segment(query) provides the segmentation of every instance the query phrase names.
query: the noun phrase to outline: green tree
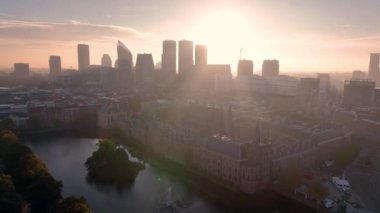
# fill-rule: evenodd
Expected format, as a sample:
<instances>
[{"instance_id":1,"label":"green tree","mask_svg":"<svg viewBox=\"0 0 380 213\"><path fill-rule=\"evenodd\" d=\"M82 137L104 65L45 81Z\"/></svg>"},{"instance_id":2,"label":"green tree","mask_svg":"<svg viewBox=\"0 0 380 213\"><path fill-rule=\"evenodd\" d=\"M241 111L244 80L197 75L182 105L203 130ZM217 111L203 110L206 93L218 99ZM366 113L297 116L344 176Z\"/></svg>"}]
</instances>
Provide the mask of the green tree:
<instances>
[{"instance_id":1,"label":"green tree","mask_svg":"<svg viewBox=\"0 0 380 213\"><path fill-rule=\"evenodd\" d=\"M59 203L52 209L51 213L92 213L92 211L87 202L85 198L81 197L80 198L72 197L67 197Z\"/></svg>"},{"instance_id":2,"label":"green tree","mask_svg":"<svg viewBox=\"0 0 380 213\"><path fill-rule=\"evenodd\" d=\"M129 157L124 149L115 145L112 141L104 139L99 141L97 145L98 149L86 160L85 165L88 171L89 177L94 180L109 182L124 183L130 182L134 180L135 176L142 167L141 164L129 161Z\"/></svg>"}]
</instances>

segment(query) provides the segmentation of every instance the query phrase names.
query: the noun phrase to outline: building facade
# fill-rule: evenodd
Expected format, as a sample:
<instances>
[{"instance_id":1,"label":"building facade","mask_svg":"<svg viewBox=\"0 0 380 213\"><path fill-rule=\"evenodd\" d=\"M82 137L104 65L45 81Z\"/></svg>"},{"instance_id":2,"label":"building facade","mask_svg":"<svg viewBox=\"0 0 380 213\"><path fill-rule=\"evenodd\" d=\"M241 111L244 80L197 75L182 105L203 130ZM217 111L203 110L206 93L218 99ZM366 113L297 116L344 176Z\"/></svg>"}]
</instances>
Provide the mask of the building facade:
<instances>
[{"instance_id":1,"label":"building facade","mask_svg":"<svg viewBox=\"0 0 380 213\"><path fill-rule=\"evenodd\" d=\"M78 71L85 71L90 65L90 58L89 45L83 44L78 44L77 48L78 62Z\"/></svg>"},{"instance_id":2,"label":"building facade","mask_svg":"<svg viewBox=\"0 0 380 213\"><path fill-rule=\"evenodd\" d=\"M186 40L182 40L178 42L178 73L181 75L186 75L190 74L193 70L194 63L193 60L193 42L191 41Z\"/></svg>"},{"instance_id":3,"label":"building facade","mask_svg":"<svg viewBox=\"0 0 380 213\"><path fill-rule=\"evenodd\" d=\"M49 63L50 75L55 76L56 76L60 74L62 70L61 65L61 57L59 56L50 56L49 61Z\"/></svg>"}]
</instances>

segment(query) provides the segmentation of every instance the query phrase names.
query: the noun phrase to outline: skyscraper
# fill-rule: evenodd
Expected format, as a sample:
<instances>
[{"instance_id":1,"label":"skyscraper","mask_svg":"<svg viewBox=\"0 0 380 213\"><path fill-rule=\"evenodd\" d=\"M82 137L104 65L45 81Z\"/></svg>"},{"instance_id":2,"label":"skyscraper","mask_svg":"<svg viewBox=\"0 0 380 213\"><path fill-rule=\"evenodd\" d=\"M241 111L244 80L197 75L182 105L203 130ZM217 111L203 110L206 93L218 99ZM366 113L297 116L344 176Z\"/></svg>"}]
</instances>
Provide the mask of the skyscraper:
<instances>
[{"instance_id":1,"label":"skyscraper","mask_svg":"<svg viewBox=\"0 0 380 213\"><path fill-rule=\"evenodd\" d=\"M133 68L133 56L130 50L120 41L118 41L117 46L117 51L118 57L117 62L118 60L118 66L117 66L119 85L122 87L130 87L133 80L132 72Z\"/></svg>"},{"instance_id":2,"label":"skyscraper","mask_svg":"<svg viewBox=\"0 0 380 213\"><path fill-rule=\"evenodd\" d=\"M57 75L61 73L61 57L59 56L50 56L49 61L50 75Z\"/></svg>"},{"instance_id":3,"label":"skyscraper","mask_svg":"<svg viewBox=\"0 0 380 213\"><path fill-rule=\"evenodd\" d=\"M140 84L145 84L149 82L152 78L153 80L154 68L154 63L153 59L152 54L138 54L137 56L135 69L136 77L136 83L142 85Z\"/></svg>"},{"instance_id":4,"label":"skyscraper","mask_svg":"<svg viewBox=\"0 0 380 213\"><path fill-rule=\"evenodd\" d=\"M239 77L248 76L252 76L253 74L253 61L251 60L239 60L238 65L238 69L237 76Z\"/></svg>"},{"instance_id":5,"label":"skyscraper","mask_svg":"<svg viewBox=\"0 0 380 213\"><path fill-rule=\"evenodd\" d=\"M180 41L179 41L178 60L178 73L181 75L187 74L191 72L193 69L194 64L193 59L193 42L191 41L186 40L182 40Z\"/></svg>"},{"instance_id":6,"label":"skyscraper","mask_svg":"<svg viewBox=\"0 0 380 213\"><path fill-rule=\"evenodd\" d=\"M279 75L279 61L277 60L264 60L262 67L262 76L265 77L274 77Z\"/></svg>"},{"instance_id":7,"label":"skyscraper","mask_svg":"<svg viewBox=\"0 0 380 213\"><path fill-rule=\"evenodd\" d=\"M104 67L112 67L112 61L111 57L107 54L103 54L101 61L101 65Z\"/></svg>"},{"instance_id":8,"label":"skyscraper","mask_svg":"<svg viewBox=\"0 0 380 213\"><path fill-rule=\"evenodd\" d=\"M379 66L380 58L380 54L378 53L371 53L370 58L368 73L368 79L371 80L375 81L378 86L380 83L380 70Z\"/></svg>"},{"instance_id":9,"label":"skyscraper","mask_svg":"<svg viewBox=\"0 0 380 213\"><path fill-rule=\"evenodd\" d=\"M165 40L164 42L163 40L163 44L162 63L162 71L167 74L173 74L173 76L176 72L176 41L172 40Z\"/></svg>"},{"instance_id":10,"label":"skyscraper","mask_svg":"<svg viewBox=\"0 0 380 213\"><path fill-rule=\"evenodd\" d=\"M90 64L90 60L89 45L83 44L78 44L77 50L78 52L78 69L79 71L83 71L87 69L88 68Z\"/></svg>"},{"instance_id":11,"label":"skyscraper","mask_svg":"<svg viewBox=\"0 0 380 213\"><path fill-rule=\"evenodd\" d=\"M206 69L208 62L207 50L207 46L205 45L196 45L195 48L195 66L197 71L204 71L202 70Z\"/></svg>"},{"instance_id":12,"label":"skyscraper","mask_svg":"<svg viewBox=\"0 0 380 213\"><path fill-rule=\"evenodd\" d=\"M29 64L25 63L15 63L14 66L14 71L12 75L15 77L20 78L28 77L29 75Z\"/></svg>"}]
</instances>

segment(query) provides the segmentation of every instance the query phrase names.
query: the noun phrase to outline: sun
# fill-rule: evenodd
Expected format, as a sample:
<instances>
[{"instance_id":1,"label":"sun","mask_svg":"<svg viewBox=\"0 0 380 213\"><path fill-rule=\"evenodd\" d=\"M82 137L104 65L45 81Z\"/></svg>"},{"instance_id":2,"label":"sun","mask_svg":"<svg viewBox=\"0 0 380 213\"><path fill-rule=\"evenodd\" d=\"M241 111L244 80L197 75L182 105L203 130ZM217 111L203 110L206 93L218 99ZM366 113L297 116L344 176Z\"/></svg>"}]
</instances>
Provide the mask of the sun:
<instances>
[{"instance_id":1,"label":"sun","mask_svg":"<svg viewBox=\"0 0 380 213\"><path fill-rule=\"evenodd\" d=\"M192 29L191 32L191 38L198 43L207 44L209 51L209 55L218 62L224 61L229 62L231 59L231 54L233 54L235 59L239 57L240 50L250 44L254 38L250 21L239 13L227 10L220 10L209 13L198 21Z\"/></svg>"}]
</instances>

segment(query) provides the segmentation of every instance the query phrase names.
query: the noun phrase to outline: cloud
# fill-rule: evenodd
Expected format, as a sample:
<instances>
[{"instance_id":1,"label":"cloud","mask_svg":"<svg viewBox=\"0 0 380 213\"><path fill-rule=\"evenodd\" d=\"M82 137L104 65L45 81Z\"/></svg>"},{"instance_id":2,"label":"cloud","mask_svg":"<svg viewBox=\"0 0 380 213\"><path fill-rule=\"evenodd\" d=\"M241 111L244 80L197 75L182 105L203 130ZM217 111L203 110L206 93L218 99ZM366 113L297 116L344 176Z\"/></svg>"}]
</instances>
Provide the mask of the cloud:
<instances>
[{"instance_id":1,"label":"cloud","mask_svg":"<svg viewBox=\"0 0 380 213\"><path fill-rule=\"evenodd\" d=\"M105 25L86 23L74 20L63 22L51 22L29 21L12 20L0 19L0 41L24 41L40 43L41 42L114 42L118 39L127 40L149 40L153 35L152 33L144 32L132 28L112 25Z\"/></svg>"}]
</instances>

